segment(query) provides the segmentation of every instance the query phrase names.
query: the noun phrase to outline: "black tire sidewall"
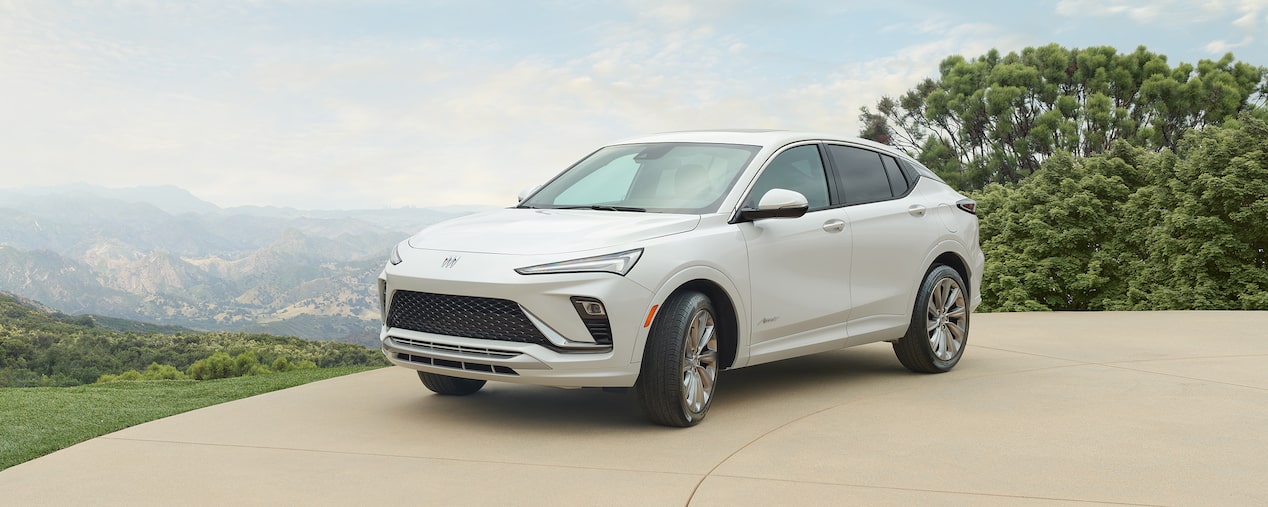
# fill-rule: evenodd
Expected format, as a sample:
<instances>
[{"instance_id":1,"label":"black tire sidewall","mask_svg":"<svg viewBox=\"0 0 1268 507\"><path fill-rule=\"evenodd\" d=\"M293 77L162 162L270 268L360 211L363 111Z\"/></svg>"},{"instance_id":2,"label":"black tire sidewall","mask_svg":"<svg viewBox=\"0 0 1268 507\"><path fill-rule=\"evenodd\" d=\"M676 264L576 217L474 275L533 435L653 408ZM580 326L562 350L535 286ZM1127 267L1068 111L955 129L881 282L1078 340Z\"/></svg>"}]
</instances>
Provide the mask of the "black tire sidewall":
<instances>
[{"instance_id":1,"label":"black tire sidewall","mask_svg":"<svg viewBox=\"0 0 1268 507\"><path fill-rule=\"evenodd\" d=\"M482 389L486 383L486 380L469 379L449 376L421 371L417 372L421 382L430 390L438 395L453 396L464 396L472 394Z\"/></svg>"},{"instance_id":2,"label":"black tire sidewall","mask_svg":"<svg viewBox=\"0 0 1268 507\"><path fill-rule=\"evenodd\" d=\"M709 297L693 290L671 296L656 315L649 333L643 356L643 363L637 385L638 396L643 409L650 419L660 424L683 427L698 424L708 413L716 391L716 377L713 388L700 411L691 411L687 406L682 391L682 378L688 332L691 325L691 317L701 310L708 311L717 326L717 315Z\"/></svg>"},{"instance_id":3,"label":"black tire sidewall","mask_svg":"<svg viewBox=\"0 0 1268 507\"><path fill-rule=\"evenodd\" d=\"M905 352L910 356L902 360L904 365L915 371L937 373L949 371L958 363L967 347L971 316L966 303L965 334L961 348L952 359L944 360L937 357L930 343L926 323L930 296L935 287L944 279L951 279L961 288L967 303L971 297L969 290L959 273L949 266L939 264L931 268L925 276L914 304L912 319L907 333L900 343L895 344L895 351L901 355ZM899 347L906 347L906 351L901 351Z\"/></svg>"}]
</instances>

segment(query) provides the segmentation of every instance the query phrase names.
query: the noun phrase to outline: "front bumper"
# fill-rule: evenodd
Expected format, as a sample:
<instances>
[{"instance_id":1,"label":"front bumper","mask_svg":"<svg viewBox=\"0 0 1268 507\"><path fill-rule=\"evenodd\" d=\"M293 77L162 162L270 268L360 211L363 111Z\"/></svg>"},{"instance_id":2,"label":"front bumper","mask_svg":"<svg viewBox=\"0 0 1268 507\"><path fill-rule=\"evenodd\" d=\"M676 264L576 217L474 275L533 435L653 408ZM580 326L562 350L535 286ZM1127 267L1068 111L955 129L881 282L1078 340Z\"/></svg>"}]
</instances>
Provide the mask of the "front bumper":
<instances>
[{"instance_id":1,"label":"front bumper","mask_svg":"<svg viewBox=\"0 0 1268 507\"><path fill-rule=\"evenodd\" d=\"M638 341L644 339L647 331L644 327L653 293L627 278L611 273L583 273L520 275L512 269L535 262L519 256L462 253L460 264L465 270L439 267L450 252L411 250L400 265L387 265L380 282L384 321L380 334L383 353L393 364L411 369L456 377L563 387L630 387L638 379L640 358L634 355ZM397 290L515 301L531 323L550 341L544 344L432 333L387 325ZM597 344L574 306L573 297L591 298L603 302L611 330L611 347Z\"/></svg>"}]
</instances>

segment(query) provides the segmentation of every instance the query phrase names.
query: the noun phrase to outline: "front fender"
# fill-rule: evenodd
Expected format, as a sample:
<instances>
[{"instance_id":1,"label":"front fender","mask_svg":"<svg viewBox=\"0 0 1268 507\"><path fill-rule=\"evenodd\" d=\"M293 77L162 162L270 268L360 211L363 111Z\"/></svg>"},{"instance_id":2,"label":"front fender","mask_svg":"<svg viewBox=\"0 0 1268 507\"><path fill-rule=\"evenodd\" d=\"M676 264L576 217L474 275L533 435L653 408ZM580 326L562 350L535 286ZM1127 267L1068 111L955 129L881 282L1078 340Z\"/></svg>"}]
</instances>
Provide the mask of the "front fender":
<instances>
[{"instance_id":1,"label":"front fender","mask_svg":"<svg viewBox=\"0 0 1268 507\"><path fill-rule=\"evenodd\" d=\"M641 361L649 335L651 322L669 297L689 283L703 281L713 284L725 294L735 311L736 357L731 367L743 366L748 360L749 326L748 302L732 279L719 270L709 266L691 266L679 271L664 281L657 289L649 305L645 310L646 317L639 332L632 355L632 362L637 363Z\"/></svg>"}]
</instances>

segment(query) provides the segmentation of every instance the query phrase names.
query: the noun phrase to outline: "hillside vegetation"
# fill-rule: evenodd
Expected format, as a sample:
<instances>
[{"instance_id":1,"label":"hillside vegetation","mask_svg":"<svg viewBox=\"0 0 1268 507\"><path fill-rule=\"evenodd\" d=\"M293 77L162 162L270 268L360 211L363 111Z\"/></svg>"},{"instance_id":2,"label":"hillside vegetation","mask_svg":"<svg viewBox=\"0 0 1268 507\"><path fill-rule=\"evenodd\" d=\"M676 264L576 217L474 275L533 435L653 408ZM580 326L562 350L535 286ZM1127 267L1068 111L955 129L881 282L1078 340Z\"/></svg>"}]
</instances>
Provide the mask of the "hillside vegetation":
<instances>
[{"instance_id":1,"label":"hillside vegetation","mask_svg":"<svg viewBox=\"0 0 1268 507\"><path fill-rule=\"evenodd\" d=\"M360 345L257 334L222 332L178 332L172 333L120 331L98 326L92 316L69 316L42 308L31 302L0 292L0 387L71 386L96 382L104 376L125 376L133 378L218 378L308 367L379 366L387 364L380 352Z\"/></svg>"}]
</instances>

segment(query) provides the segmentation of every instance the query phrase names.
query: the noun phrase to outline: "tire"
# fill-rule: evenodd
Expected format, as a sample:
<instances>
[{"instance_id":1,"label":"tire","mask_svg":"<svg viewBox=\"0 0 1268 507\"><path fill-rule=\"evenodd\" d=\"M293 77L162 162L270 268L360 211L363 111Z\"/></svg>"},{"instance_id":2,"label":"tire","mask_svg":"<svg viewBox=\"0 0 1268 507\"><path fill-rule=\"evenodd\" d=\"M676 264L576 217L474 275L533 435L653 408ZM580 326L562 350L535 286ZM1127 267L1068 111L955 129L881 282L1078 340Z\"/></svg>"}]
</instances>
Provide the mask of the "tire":
<instances>
[{"instance_id":1,"label":"tire","mask_svg":"<svg viewBox=\"0 0 1268 507\"><path fill-rule=\"evenodd\" d=\"M677 427L695 426L705 417L711 405L720 368L714 309L708 297L701 293L692 291L673 295L665 303L657 315L650 331L636 388L640 405L648 418L658 424Z\"/></svg>"},{"instance_id":2,"label":"tire","mask_svg":"<svg viewBox=\"0 0 1268 507\"><path fill-rule=\"evenodd\" d=\"M478 391L486 384L486 380L480 380L460 378L420 371L417 371L418 375L423 384L430 390L436 394L454 396L463 396L472 394Z\"/></svg>"},{"instance_id":3,"label":"tire","mask_svg":"<svg viewBox=\"0 0 1268 507\"><path fill-rule=\"evenodd\" d=\"M970 299L967 287L959 273L947 265L935 265L926 275L916 299L911 322L905 336L892 344L894 352L901 363L911 371L921 373L941 373L951 370L961 358L968 340L970 313L967 303Z\"/></svg>"}]
</instances>

